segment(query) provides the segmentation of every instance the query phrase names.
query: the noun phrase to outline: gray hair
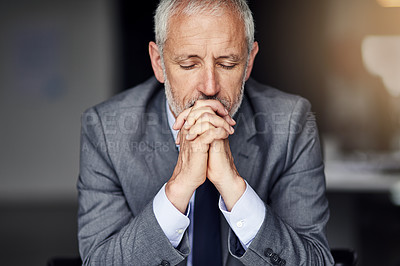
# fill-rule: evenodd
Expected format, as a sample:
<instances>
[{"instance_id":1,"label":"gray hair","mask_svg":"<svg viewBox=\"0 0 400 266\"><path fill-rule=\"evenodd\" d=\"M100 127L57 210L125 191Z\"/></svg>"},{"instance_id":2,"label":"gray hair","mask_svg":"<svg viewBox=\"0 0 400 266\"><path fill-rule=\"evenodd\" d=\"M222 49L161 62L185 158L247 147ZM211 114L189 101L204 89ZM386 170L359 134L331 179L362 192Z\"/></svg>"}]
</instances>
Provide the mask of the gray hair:
<instances>
[{"instance_id":1,"label":"gray hair","mask_svg":"<svg viewBox=\"0 0 400 266\"><path fill-rule=\"evenodd\" d=\"M208 14L217 16L221 14L224 8L230 8L244 21L245 33L249 53L251 52L254 41L254 24L253 17L246 0L161 0L155 12L154 21L155 24L154 29L156 41L162 55L164 45L167 39L169 19L174 15L179 14L191 15L196 14Z\"/></svg>"}]
</instances>

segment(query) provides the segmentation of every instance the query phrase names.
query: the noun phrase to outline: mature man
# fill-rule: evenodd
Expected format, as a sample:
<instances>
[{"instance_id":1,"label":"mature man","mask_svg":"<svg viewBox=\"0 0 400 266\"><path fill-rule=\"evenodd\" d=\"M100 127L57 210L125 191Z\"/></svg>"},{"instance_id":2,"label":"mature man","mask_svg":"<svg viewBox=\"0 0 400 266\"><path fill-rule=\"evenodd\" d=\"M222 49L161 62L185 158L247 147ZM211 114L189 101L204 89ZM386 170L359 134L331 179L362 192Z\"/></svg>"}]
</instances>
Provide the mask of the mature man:
<instances>
[{"instance_id":1,"label":"mature man","mask_svg":"<svg viewBox=\"0 0 400 266\"><path fill-rule=\"evenodd\" d=\"M144 83L86 111L82 117L81 160L79 182L79 245L84 264L109 265L333 265L324 231L329 215L318 136L309 103L304 99L264 86L249 78L259 46L254 40L253 18L245 0L161 0L155 15L156 43L150 41L149 52L155 77Z\"/></svg>"}]
</instances>

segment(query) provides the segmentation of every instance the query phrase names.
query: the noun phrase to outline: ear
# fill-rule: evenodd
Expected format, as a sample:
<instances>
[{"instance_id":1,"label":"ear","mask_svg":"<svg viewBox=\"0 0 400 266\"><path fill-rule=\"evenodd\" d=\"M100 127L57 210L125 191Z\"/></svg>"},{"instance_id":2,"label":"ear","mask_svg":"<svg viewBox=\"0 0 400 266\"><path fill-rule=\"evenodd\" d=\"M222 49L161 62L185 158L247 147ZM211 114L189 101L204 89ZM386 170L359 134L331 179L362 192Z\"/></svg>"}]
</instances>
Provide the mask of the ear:
<instances>
[{"instance_id":1,"label":"ear","mask_svg":"<svg viewBox=\"0 0 400 266\"><path fill-rule=\"evenodd\" d=\"M158 47L156 43L152 42L150 42L149 45L149 53L152 66L154 74L157 79L160 83L164 83L164 76L161 61L161 55Z\"/></svg>"},{"instance_id":2,"label":"ear","mask_svg":"<svg viewBox=\"0 0 400 266\"><path fill-rule=\"evenodd\" d=\"M245 80L247 81L249 78L252 70L256 55L257 55L259 49L258 44L259 43L255 42L254 41L252 49L250 53L249 60L248 62L246 75Z\"/></svg>"}]
</instances>

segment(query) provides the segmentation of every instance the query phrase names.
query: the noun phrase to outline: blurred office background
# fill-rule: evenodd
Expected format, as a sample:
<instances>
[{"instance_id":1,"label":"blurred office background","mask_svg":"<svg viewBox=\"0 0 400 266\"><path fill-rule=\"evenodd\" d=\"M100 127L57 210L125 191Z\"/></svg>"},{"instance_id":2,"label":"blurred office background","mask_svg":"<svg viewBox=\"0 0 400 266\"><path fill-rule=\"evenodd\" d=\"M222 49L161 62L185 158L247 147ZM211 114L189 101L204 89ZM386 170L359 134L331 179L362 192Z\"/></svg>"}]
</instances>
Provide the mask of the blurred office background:
<instances>
[{"instance_id":1,"label":"blurred office background","mask_svg":"<svg viewBox=\"0 0 400 266\"><path fill-rule=\"evenodd\" d=\"M0 265L45 265L47 258L54 256L78 256L76 229L77 194L75 186L78 175L80 116L85 109L149 78L152 72L147 53L147 43L153 39L152 17L157 1L101 0L34 0L0 0L0 155ZM250 4L256 21L256 38L261 47L253 72L253 78L288 92L299 94L310 100L317 118L324 147L328 194L331 210L328 235L332 247L351 248L358 252L361 265L400 265L400 99L400 0L311 0L293 1L251 0Z\"/></svg>"}]
</instances>

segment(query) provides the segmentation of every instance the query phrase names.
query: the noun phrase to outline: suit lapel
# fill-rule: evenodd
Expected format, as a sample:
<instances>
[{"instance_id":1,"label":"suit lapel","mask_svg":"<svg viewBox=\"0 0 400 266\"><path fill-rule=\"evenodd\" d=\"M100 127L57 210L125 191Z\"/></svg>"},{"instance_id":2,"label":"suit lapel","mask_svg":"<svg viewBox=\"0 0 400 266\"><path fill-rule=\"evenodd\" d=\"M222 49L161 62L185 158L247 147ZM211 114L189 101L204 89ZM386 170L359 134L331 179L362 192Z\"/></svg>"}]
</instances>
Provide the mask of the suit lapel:
<instances>
[{"instance_id":1,"label":"suit lapel","mask_svg":"<svg viewBox=\"0 0 400 266\"><path fill-rule=\"evenodd\" d=\"M145 134L142 141L148 146L145 150L145 159L152 177L155 177L157 181L161 181L163 184L168 181L172 174L178 158L178 153L167 119L165 96L162 90L161 92L156 95L154 100L152 100L146 110L148 119L145 129Z\"/></svg>"},{"instance_id":2,"label":"suit lapel","mask_svg":"<svg viewBox=\"0 0 400 266\"><path fill-rule=\"evenodd\" d=\"M228 246L228 241L229 229L230 227L222 213L221 212L220 219L221 237L222 253L222 257L223 265L226 265L229 253Z\"/></svg>"},{"instance_id":3,"label":"suit lapel","mask_svg":"<svg viewBox=\"0 0 400 266\"><path fill-rule=\"evenodd\" d=\"M254 113L249 104L247 97L244 97L240 108L234 118L237 123L235 127L235 133L230 136L229 140L232 154L234 158L234 162L237 169L239 173L245 180L249 182L252 178L253 166L255 162L258 155L259 150L259 146L255 145L250 142L252 138L257 134L256 130L254 118Z\"/></svg>"}]
</instances>

